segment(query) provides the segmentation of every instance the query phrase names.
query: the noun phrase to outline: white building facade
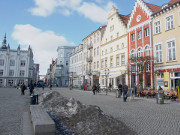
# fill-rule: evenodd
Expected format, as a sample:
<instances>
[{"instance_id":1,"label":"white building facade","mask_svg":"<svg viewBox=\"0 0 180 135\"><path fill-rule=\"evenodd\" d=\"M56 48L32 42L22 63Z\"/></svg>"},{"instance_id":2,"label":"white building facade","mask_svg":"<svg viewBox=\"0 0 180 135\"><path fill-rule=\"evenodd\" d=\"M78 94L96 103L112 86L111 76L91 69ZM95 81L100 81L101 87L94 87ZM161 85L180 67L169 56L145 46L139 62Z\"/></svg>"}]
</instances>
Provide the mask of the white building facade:
<instances>
[{"instance_id":1,"label":"white building facade","mask_svg":"<svg viewBox=\"0 0 180 135\"><path fill-rule=\"evenodd\" d=\"M57 49L58 56L57 58L56 73L55 71L56 84L61 87L66 87L68 86L69 78L69 67L70 59L70 55L74 47L72 46L59 46Z\"/></svg>"},{"instance_id":2,"label":"white building facade","mask_svg":"<svg viewBox=\"0 0 180 135\"><path fill-rule=\"evenodd\" d=\"M71 55L70 56L70 69L69 76L71 79L70 83L71 82L73 86L74 87L78 87L80 88L83 83L83 72L82 68L83 64L83 46L81 43L79 46L75 47L72 51Z\"/></svg>"},{"instance_id":3,"label":"white building facade","mask_svg":"<svg viewBox=\"0 0 180 135\"><path fill-rule=\"evenodd\" d=\"M89 88L90 89L92 88L93 84L94 83L98 84L99 83L100 59L100 47L102 36L104 32L106 26L100 26L97 30L93 32L85 38L83 40L84 45L83 50L84 57L83 64L83 84L87 85Z\"/></svg>"},{"instance_id":4,"label":"white building facade","mask_svg":"<svg viewBox=\"0 0 180 135\"><path fill-rule=\"evenodd\" d=\"M127 83L128 75L126 72L127 70L127 40L128 42L127 35L127 25L128 19L129 17L124 15L120 15L115 7L113 7L110 12L108 18L108 22L106 28L106 29L102 38L101 49L101 62L100 81L100 85L102 89L110 84L114 87L112 88L117 88L118 84L120 83L122 84ZM109 71L106 77L105 73L105 69L107 71Z\"/></svg>"},{"instance_id":5,"label":"white building facade","mask_svg":"<svg viewBox=\"0 0 180 135\"><path fill-rule=\"evenodd\" d=\"M6 42L6 36L5 36L3 41L2 46L0 49L0 87L14 87L18 85L23 83L26 85L28 85L32 79L33 77L33 68L34 64L33 57L33 53L29 45L28 50L22 50L21 51L20 46L15 50L10 49L9 43L7 47Z\"/></svg>"}]
</instances>

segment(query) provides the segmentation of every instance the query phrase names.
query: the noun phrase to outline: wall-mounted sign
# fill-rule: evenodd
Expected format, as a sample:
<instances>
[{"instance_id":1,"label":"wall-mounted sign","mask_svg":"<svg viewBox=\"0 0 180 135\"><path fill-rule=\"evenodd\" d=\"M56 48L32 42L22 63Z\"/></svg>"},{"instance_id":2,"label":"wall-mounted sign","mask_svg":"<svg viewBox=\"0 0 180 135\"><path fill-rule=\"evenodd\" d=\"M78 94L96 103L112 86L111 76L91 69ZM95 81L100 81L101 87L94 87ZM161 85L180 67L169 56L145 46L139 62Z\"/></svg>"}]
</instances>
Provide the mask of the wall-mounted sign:
<instances>
[{"instance_id":1,"label":"wall-mounted sign","mask_svg":"<svg viewBox=\"0 0 180 135\"><path fill-rule=\"evenodd\" d=\"M164 81L164 86L167 87L168 87L168 81Z\"/></svg>"}]
</instances>

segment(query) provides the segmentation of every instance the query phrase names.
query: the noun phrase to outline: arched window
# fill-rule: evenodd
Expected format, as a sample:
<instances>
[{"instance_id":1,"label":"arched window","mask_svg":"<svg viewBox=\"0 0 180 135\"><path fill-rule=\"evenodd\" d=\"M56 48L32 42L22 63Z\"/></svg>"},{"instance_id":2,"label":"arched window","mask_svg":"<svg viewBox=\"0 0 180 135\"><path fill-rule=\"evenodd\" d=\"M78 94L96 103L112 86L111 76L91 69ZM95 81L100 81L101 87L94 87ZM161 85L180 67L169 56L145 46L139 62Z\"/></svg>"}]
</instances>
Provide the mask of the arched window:
<instances>
[{"instance_id":1,"label":"arched window","mask_svg":"<svg viewBox=\"0 0 180 135\"><path fill-rule=\"evenodd\" d=\"M135 50L132 50L131 53L133 59L135 56Z\"/></svg>"},{"instance_id":2,"label":"arched window","mask_svg":"<svg viewBox=\"0 0 180 135\"><path fill-rule=\"evenodd\" d=\"M139 48L138 51L138 57L142 57L142 48Z\"/></svg>"},{"instance_id":3,"label":"arched window","mask_svg":"<svg viewBox=\"0 0 180 135\"><path fill-rule=\"evenodd\" d=\"M145 48L145 56L149 56L150 54L150 48L151 47L147 46Z\"/></svg>"}]
</instances>

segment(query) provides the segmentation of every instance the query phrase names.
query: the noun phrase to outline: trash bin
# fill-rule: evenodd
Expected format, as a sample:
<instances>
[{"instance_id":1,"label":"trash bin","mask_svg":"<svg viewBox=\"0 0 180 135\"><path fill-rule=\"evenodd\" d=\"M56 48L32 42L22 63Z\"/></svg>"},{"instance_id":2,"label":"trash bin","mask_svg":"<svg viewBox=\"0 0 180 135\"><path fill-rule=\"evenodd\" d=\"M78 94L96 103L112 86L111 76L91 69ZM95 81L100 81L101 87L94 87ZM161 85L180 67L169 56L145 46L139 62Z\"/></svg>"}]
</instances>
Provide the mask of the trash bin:
<instances>
[{"instance_id":1,"label":"trash bin","mask_svg":"<svg viewBox=\"0 0 180 135\"><path fill-rule=\"evenodd\" d=\"M162 93L158 92L156 96L156 103L159 104L164 104L164 93Z\"/></svg>"},{"instance_id":2,"label":"trash bin","mask_svg":"<svg viewBox=\"0 0 180 135\"><path fill-rule=\"evenodd\" d=\"M38 95L34 95L30 96L30 103L31 105L38 104Z\"/></svg>"}]
</instances>

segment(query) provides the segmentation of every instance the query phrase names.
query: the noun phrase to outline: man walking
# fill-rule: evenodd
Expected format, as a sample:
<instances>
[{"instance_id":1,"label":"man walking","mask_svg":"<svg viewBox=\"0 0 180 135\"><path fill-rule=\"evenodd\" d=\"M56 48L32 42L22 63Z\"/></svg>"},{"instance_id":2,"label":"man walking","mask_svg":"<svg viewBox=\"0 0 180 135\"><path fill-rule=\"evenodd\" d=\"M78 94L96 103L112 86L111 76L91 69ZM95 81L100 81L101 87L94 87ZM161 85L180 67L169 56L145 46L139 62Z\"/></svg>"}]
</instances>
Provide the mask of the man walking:
<instances>
[{"instance_id":1,"label":"man walking","mask_svg":"<svg viewBox=\"0 0 180 135\"><path fill-rule=\"evenodd\" d=\"M122 93L122 85L123 84L119 83L118 88L119 93L119 97L121 97Z\"/></svg>"},{"instance_id":2,"label":"man walking","mask_svg":"<svg viewBox=\"0 0 180 135\"><path fill-rule=\"evenodd\" d=\"M92 90L93 88L93 93L95 96L96 90L96 84L94 82L93 86Z\"/></svg>"},{"instance_id":3,"label":"man walking","mask_svg":"<svg viewBox=\"0 0 180 135\"><path fill-rule=\"evenodd\" d=\"M33 94L34 86L32 82L32 80L29 86L30 94L31 96Z\"/></svg>"},{"instance_id":4,"label":"man walking","mask_svg":"<svg viewBox=\"0 0 180 135\"><path fill-rule=\"evenodd\" d=\"M125 83L122 89L123 95L123 100L125 103L127 99L127 95L128 87Z\"/></svg>"},{"instance_id":5,"label":"man walking","mask_svg":"<svg viewBox=\"0 0 180 135\"><path fill-rule=\"evenodd\" d=\"M24 95L24 90L25 92L26 86L24 84L24 82L21 86L21 95Z\"/></svg>"}]
</instances>

